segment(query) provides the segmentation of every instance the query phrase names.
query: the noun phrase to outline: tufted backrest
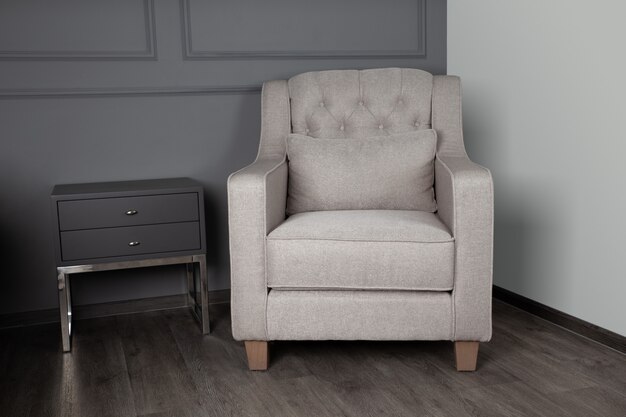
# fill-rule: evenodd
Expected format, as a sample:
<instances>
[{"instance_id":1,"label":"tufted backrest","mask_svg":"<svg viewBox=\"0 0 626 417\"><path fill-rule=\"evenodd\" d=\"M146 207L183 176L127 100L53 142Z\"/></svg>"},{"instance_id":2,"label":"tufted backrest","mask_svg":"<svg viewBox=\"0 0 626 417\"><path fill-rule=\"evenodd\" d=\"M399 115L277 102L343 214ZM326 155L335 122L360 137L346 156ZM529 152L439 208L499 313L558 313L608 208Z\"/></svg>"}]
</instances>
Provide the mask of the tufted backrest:
<instances>
[{"instance_id":1,"label":"tufted backrest","mask_svg":"<svg viewBox=\"0 0 626 417\"><path fill-rule=\"evenodd\" d=\"M465 156L462 127L461 82L459 77L450 75L435 75L416 69L385 68L364 70L342 70L310 72L295 76L289 80L277 80L264 82L261 97L262 110L260 143L257 158L282 158L285 154L285 138L291 132L316 137L332 138L381 136L433 127L437 134L437 152L442 155Z\"/></svg>"},{"instance_id":2,"label":"tufted backrest","mask_svg":"<svg viewBox=\"0 0 626 417\"><path fill-rule=\"evenodd\" d=\"M327 138L349 138L381 136L423 129L429 129L431 125L431 109L433 82L433 77L430 73L416 69L385 68L362 70L335 70L303 73L288 80L288 86L291 110L291 123L293 132L314 137Z\"/></svg>"}]
</instances>

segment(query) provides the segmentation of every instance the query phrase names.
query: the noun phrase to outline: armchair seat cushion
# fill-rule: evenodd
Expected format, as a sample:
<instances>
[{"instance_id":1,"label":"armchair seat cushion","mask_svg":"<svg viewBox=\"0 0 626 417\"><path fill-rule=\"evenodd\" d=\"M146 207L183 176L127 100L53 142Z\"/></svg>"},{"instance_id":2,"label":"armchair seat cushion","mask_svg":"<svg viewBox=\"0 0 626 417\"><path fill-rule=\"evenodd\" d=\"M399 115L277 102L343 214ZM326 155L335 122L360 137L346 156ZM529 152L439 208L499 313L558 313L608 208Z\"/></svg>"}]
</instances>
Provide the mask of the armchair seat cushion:
<instances>
[{"instance_id":1,"label":"armchair seat cushion","mask_svg":"<svg viewBox=\"0 0 626 417\"><path fill-rule=\"evenodd\" d=\"M450 291L453 287L454 259L454 238L435 213L398 210L342 210L299 213L290 217L267 236L267 283L269 288L308 289L418 290L425 291Z\"/></svg>"}]
</instances>

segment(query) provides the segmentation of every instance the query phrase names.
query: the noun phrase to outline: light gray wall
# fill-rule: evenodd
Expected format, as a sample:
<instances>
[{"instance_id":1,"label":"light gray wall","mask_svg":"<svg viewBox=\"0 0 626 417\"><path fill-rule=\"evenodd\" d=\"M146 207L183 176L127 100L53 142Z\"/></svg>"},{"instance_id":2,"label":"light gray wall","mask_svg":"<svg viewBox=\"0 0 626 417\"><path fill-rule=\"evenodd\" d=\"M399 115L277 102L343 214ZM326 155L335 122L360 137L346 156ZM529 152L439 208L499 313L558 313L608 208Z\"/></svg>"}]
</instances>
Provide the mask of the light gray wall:
<instances>
[{"instance_id":1,"label":"light gray wall","mask_svg":"<svg viewBox=\"0 0 626 417\"><path fill-rule=\"evenodd\" d=\"M211 290L229 287L225 186L227 174L251 162L256 154L260 121L259 85L265 80L285 78L307 70L396 66L421 68L436 73L446 73L446 1L408 0L389 2L349 0L322 1L254 0L209 1L191 0L58 0L53 3L43 0L4 0L0 2L0 260L3 266L0 313L56 308L57 298L48 195L53 184L182 176L198 179L205 185ZM183 269L167 267L127 272L88 274L74 280L75 303L82 304L183 293Z\"/></svg>"},{"instance_id":2,"label":"light gray wall","mask_svg":"<svg viewBox=\"0 0 626 417\"><path fill-rule=\"evenodd\" d=\"M579 0L525 1L479 0L475 1L451 0L448 4L448 72L463 78L465 139L471 157L493 170L496 200L495 284L620 334L626 334L626 310L623 305L626 288L625 256L626 214L626 136L624 132L626 85L625 25L626 3L615 0L591 2Z\"/></svg>"}]
</instances>

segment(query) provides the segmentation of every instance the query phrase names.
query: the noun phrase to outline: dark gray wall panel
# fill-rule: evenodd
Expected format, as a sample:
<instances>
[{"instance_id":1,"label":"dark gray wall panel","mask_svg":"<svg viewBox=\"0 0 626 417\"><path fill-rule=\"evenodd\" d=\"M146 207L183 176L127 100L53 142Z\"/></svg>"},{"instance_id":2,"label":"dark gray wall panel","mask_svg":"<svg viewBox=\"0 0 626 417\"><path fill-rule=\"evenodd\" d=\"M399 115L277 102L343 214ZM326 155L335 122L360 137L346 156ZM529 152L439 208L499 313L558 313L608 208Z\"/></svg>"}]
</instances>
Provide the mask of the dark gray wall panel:
<instances>
[{"instance_id":1,"label":"dark gray wall panel","mask_svg":"<svg viewBox=\"0 0 626 417\"><path fill-rule=\"evenodd\" d=\"M76 37L84 29L87 43L67 43L61 38L25 43L24 28L15 24L9 37L0 39L0 49L5 52L17 47L35 54L62 51L59 55L27 60L17 57L0 59L0 254L4 270L1 276L0 313L55 308L57 301L49 196L53 184L191 176L204 184L210 289L220 289L229 287L226 186L227 175L251 162L256 154L260 122L260 85L264 80L284 78L309 70L395 66L421 68L434 73L445 73L445 1L425 0L425 55L392 57L378 52L418 48L418 36L399 44L395 38L356 58L348 53L363 50L364 43L330 45L324 40L317 44L308 39L304 50L327 51L329 56L347 48L346 54L332 57L263 56L185 60L183 1L163 0L146 1L128 0L120 2L82 2L87 9L82 30L68 24ZM81 304L184 293L184 268L174 267L80 275L73 280L74 302ZM197 29L206 15L193 19L195 0L191 4L194 51L223 51L235 48L257 52L266 49L260 44L251 44L248 49L240 37L235 45L205 38L222 36L216 28ZM137 28L121 31L129 42L120 44L115 37L89 38L89 31L102 27L92 20L102 7L111 7L101 17L112 25L132 18ZM159 59L144 60L141 52L150 36L143 21L144 5L154 17L152 53ZM414 10L419 1L385 2L390 17ZM273 45L273 51L289 51L308 35L297 31L284 34L295 42ZM137 54L129 59L101 58L102 51ZM23 19L25 24L46 17L46 6L28 12L36 16ZM399 30L416 31L421 27L417 16L413 22L403 20ZM333 16L331 2L321 2L320 16ZM388 36L394 23L381 18L380 32ZM364 13L382 13L372 1L363 3ZM332 8L355 4L350 0L335 0ZM279 16L284 10L271 1L268 9ZM211 1L208 8L219 14L221 1ZM364 28L352 22L349 27L356 33ZM17 1L3 2L1 7L16 7ZM68 16L76 15L82 5L67 12ZM78 51L82 59L67 58ZM314 7L318 2L307 2L307 7ZM68 0L54 3L71 4ZM130 17L118 15L128 12Z\"/></svg>"},{"instance_id":2,"label":"dark gray wall panel","mask_svg":"<svg viewBox=\"0 0 626 417\"><path fill-rule=\"evenodd\" d=\"M54 0L3 0L0 4L0 58L9 59L140 59L155 57L153 0Z\"/></svg>"},{"instance_id":3,"label":"dark gray wall panel","mask_svg":"<svg viewBox=\"0 0 626 417\"><path fill-rule=\"evenodd\" d=\"M369 57L390 56L419 57L425 54L425 0L397 0L390 8L388 3L375 0L317 0L313 2L309 0L225 0L209 2L200 0L183 0L183 33L187 58L254 57L337 57L356 56Z\"/></svg>"},{"instance_id":4,"label":"dark gray wall panel","mask_svg":"<svg viewBox=\"0 0 626 417\"><path fill-rule=\"evenodd\" d=\"M183 23L181 2L170 0L154 0L154 7L157 61L132 61L85 59L78 62L64 59L57 59L26 61L22 60L5 60L0 63L0 98L27 95L113 94L161 94L185 92L209 92L218 90L237 91L258 88L263 81L280 78L287 78L298 73L313 70L386 67L391 66L415 67L435 73L445 73L446 64L445 34L446 14L445 1L433 0L425 1L426 24L425 55L421 57L393 57L376 55L368 57L338 56L331 58L303 58L296 56L291 56L244 59L205 59L189 61L184 59ZM308 37L307 33L291 32L284 35L302 40ZM391 42L383 49L389 51L396 49L396 45ZM380 30L391 28L386 20ZM360 26L352 28L356 34L361 30ZM337 5L345 0L336 0ZM394 3L383 2L388 6ZM197 43L203 38L196 38ZM215 33L218 38L223 35ZM417 23L413 29L419 28Z\"/></svg>"}]
</instances>

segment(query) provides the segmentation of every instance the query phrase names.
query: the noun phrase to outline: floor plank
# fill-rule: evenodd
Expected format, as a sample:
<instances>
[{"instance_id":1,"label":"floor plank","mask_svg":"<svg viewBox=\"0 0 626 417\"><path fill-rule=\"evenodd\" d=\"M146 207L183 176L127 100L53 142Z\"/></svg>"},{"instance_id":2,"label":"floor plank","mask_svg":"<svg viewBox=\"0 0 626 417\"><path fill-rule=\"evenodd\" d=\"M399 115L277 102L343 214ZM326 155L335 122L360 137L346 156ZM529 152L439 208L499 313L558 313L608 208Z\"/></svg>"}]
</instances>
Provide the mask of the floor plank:
<instances>
[{"instance_id":1,"label":"floor plank","mask_svg":"<svg viewBox=\"0 0 626 417\"><path fill-rule=\"evenodd\" d=\"M72 354L61 354L58 324L0 330L0 414L9 416L154 417L210 416L459 416L626 416L626 356L494 299L494 330L492 342L481 344L477 371L472 374L455 372L453 346L451 342L275 342L270 345L270 369L266 372L248 372L243 344L232 339L228 304L211 305L212 333L204 337L188 310L181 309L76 321Z\"/></svg>"},{"instance_id":2,"label":"floor plank","mask_svg":"<svg viewBox=\"0 0 626 417\"><path fill-rule=\"evenodd\" d=\"M119 331L137 415L148 415L160 413L170 413L176 410L178 414L183 411L190 415L201 415L202 411L209 405L204 397L200 395L190 375L189 369L186 365L179 351L174 337L162 317L170 314L166 311L132 315L117 316L116 325Z\"/></svg>"},{"instance_id":3,"label":"floor plank","mask_svg":"<svg viewBox=\"0 0 626 417\"><path fill-rule=\"evenodd\" d=\"M567 410L554 402L548 397L523 382L514 382L512 383L499 384L465 390L458 393L465 406L465 410L474 416L489 417L511 417L516 416L523 417L527 416L548 417L565 417L570 414Z\"/></svg>"},{"instance_id":4,"label":"floor plank","mask_svg":"<svg viewBox=\"0 0 626 417\"><path fill-rule=\"evenodd\" d=\"M123 348L119 334L116 330L116 318L112 317L84 320L73 322L74 329L73 350L71 355L61 355L64 363L62 379L64 392L68 392L64 410L64 414L78 417L90 415L117 417L137 416ZM111 402L112 397L117 400Z\"/></svg>"},{"instance_id":5,"label":"floor plank","mask_svg":"<svg viewBox=\"0 0 626 417\"><path fill-rule=\"evenodd\" d=\"M603 389L599 387L591 387L557 394L551 397L552 401L563 408L568 410L568 415L574 417L596 417L625 415L626 405L626 398L615 391Z\"/></svg>"},{"instance_id":6,"label":"floor plank","mask_svg":"<svg viewBox=\"0 0 626 417\"><path fill-rule=\"evenodd\" d=\"M58 326L52 325L43 325L23 328L10 329L0 332L0 343L3 354L0 382L0 410L9 410L14 416L54 416L61 415L69 400L67 393L64 389L67 378L67 363L61 353L60 339Z\"/></svg>"}]
</instances>

